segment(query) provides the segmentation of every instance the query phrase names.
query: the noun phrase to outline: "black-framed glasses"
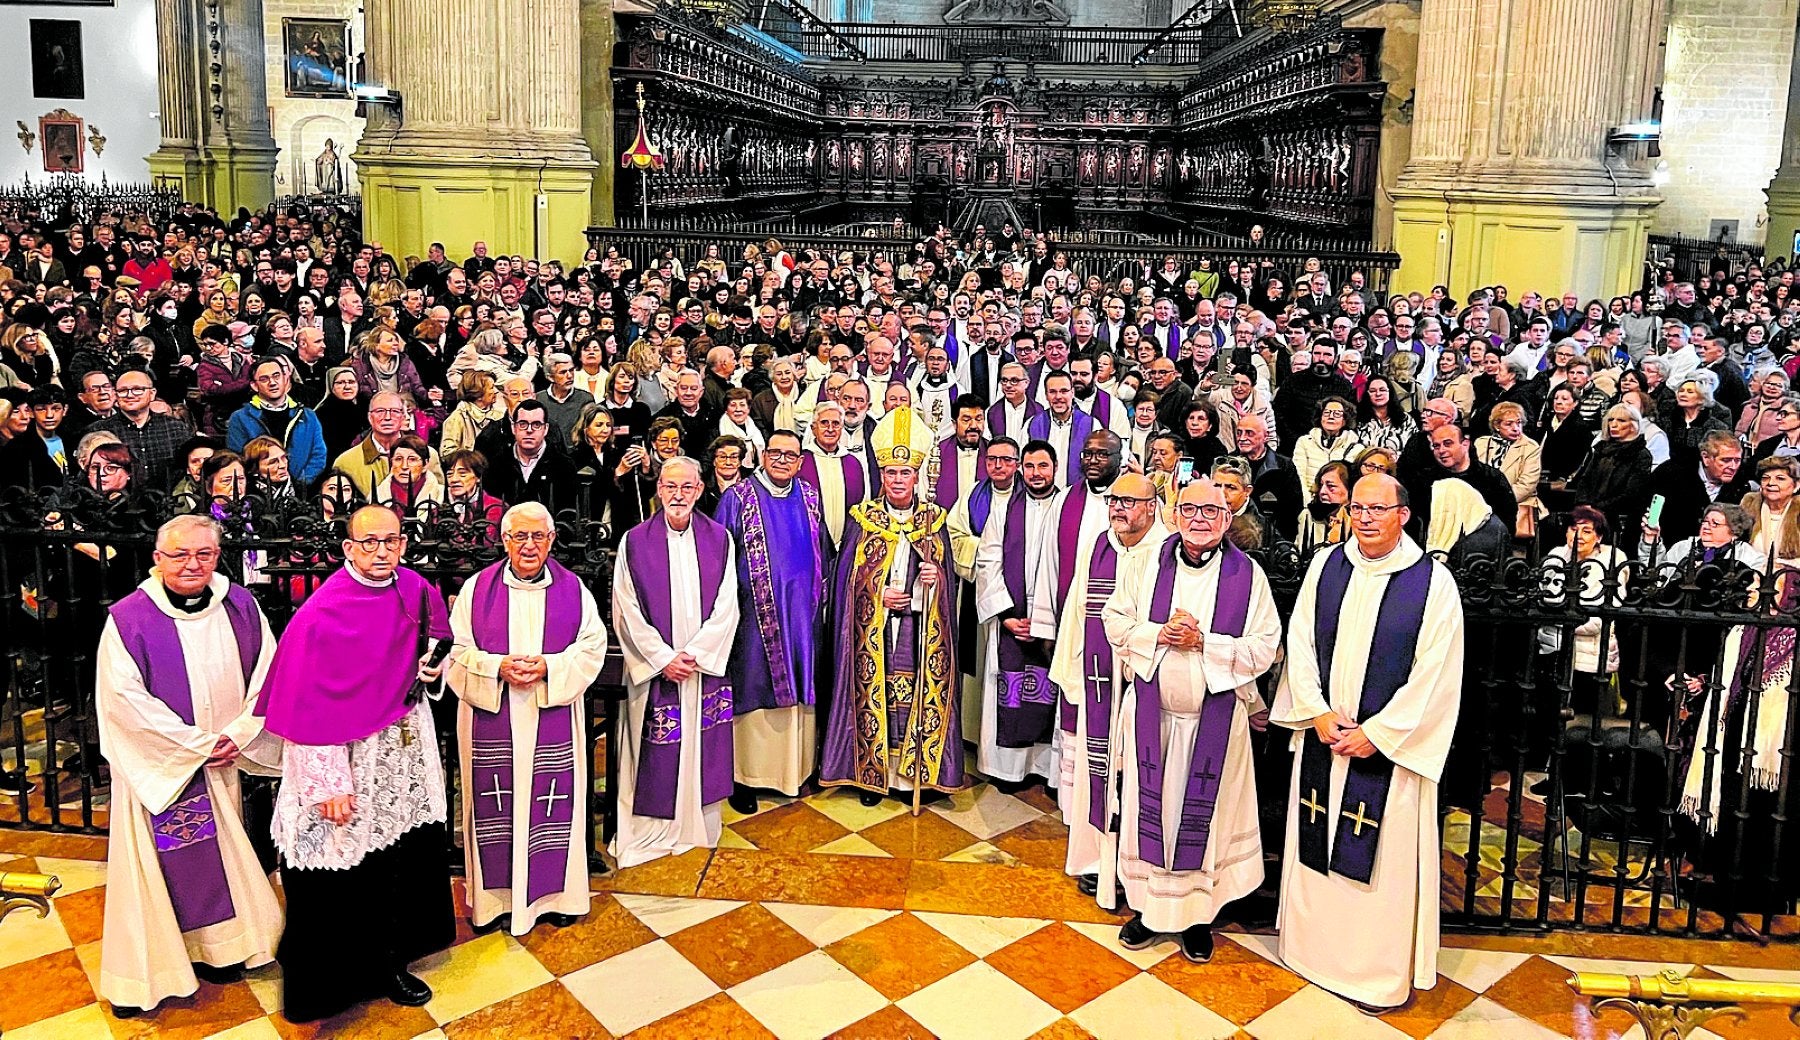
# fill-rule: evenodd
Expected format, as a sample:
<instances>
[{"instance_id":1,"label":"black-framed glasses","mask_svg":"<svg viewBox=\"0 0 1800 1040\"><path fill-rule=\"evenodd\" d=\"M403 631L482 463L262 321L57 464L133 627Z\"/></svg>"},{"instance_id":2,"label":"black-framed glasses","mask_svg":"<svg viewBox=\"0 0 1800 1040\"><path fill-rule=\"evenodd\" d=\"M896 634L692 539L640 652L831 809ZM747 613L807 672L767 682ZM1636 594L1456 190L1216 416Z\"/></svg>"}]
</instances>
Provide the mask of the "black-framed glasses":
<instances>
[{"instance_id":1,"label":"black-framed glasses","mask_svg":"<svg viewBox=\"0 0 1800 1040\"><path fill-rule=\"evenodd\" d=\"M1379 519L1402 507L1397 504L1382 504L1352 503L1347 506L1347 511L1353 516L1361 516Z\"/></svg>"},{"instance_id":2,"label":"black-framed glasses","mask_svg":"<svg viewBox=\"0 0 1800 1040\"><path fill-rule=\"evenodd\" d=\"M396 552L405 542L405 535L396 534L387 536L368 536L358 539L348 539L350 543L356 545L365 552L373 553L380 549L385 549Z\"/></svg>"},{"instance_id":3,"label":"black-framed glasses","mask_svg":"<svg viewBox=\"0 0 1800 1040\"><path fill-rule=\"evenodd\" d=\"M1079 458L1100 460L1113 457L1114 453L1111 449L1105 448L1083 448L1079 454Z\"/></svg>"},{"instance_id":4,"label":"black-framed glasses","mask_svg":"<svg viewBox=\"0 0 1800 1040\"><path fill-rule=\"evenodd\" d=\"M774 461L791 461L798 460L801 456L801 452L790 449L777 449L769 448L764 451L765 458Z\"/></svg>"},{"instance_id":5,"label":"black-framed glasses","mask_svg":"<svg viewBox=\"0 0 1800 1040\"><path fill-rule=\"evenodd\" d=\"M1193 519L1198 516L1210 521L1218 521L1224 519L1230 512L1227 506L1212 504L1202 504L1189 502L1178 504L1175 508L1176 514L1183 519Z\"/></svg>"},{"instance_id":6,"label":"black-framed glasses","mask_svg":"<svg viewBox=\"0 0 1800 1040\"><path fill-rule=\"evenodd\" d=\"M1103 498L1108 507L1131 508L1137 505L1154 502L1154 498L1139 497L1109 494Z\"/></svg>"}]
</instances>

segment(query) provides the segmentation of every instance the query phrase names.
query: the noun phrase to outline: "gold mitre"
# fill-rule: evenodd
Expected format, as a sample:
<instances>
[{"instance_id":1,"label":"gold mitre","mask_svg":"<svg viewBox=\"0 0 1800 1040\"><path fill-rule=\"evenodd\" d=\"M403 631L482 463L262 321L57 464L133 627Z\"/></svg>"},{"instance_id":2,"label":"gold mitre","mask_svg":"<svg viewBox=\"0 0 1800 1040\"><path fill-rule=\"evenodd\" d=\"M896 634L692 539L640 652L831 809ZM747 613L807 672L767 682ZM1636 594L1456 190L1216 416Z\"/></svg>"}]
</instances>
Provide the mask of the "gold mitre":
<instances>
[{"instance_id":1,"label":"gold mitre","mask_svg":"<svg viewBox=\"0 0 1800 1040\"><path fill-rule=\"evenodd\" d=\"M879 422L873 434L873 447L877 467L906 466L921 470L934 445L932 429L911 407L902 407L886 413Z\"/></svg>"}]
</instances>

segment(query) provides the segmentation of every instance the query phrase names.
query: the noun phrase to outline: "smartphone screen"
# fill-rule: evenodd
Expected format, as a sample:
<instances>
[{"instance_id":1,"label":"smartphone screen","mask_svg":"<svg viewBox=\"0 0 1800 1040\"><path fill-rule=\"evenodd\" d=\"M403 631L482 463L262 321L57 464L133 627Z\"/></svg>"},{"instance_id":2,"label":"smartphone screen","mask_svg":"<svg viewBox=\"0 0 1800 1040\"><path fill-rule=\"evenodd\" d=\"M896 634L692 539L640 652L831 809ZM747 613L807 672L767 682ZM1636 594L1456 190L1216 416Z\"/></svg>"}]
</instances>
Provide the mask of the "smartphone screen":
<instances>
[{"instance_id":1,"label":"smartphone screen","mask_svg":"<svg viewBox=\"0 0 1800 1040\"><path fill-rule=\"evenodd\" d=\"M1178 486L1184 486L1194 480L1195 460L1184 458L1178 462L1176 473L1176 482Z\"/></svg>"}]
</instances>

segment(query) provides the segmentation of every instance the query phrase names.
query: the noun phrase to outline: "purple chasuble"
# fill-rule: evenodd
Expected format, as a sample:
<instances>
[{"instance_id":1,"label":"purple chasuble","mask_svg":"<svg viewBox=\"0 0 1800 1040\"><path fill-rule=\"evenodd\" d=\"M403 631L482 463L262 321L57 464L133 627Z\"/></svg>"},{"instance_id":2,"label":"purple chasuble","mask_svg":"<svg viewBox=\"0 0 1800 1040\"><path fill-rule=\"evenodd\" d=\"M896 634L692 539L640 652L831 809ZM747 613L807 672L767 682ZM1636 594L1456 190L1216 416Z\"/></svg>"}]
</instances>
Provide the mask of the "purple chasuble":
<instances>
[{"instance_id":1,"label":"purple chasuble","mask_svg":"<svg viewBox=\"0 0 1800 1040\"><path fill-rule=\"evenodd\" d=\"M1048 674L1048 644L1042 640L1020 641L1001 624L995 630L999 685L996 713L997 744L1004 748L1028 748L1050 739L1056 696ZM1011 497L1007 514L1001 575L1013 606L996 620L1028 619L1025 579L1026 543L1026 511L1029 495L1023 491Z\"/></svg>"},{"instance_id":2,"label":"purple chasuble","mask_svg":"<svg viewBox=\"0 0 1800 1040\"><path fill-rule=\"evenodd\" d=\"M1203 699L1171 862L1163 829L1163 786L1166 758L1161 729L1162 702L1159 679L1136 680L1135 736L1139 793L1138 856L1145 861L1177 871L1196 870L1202 868L1231 731L1236 691L1208 692ZM1209 632L1236 638L1243 635L1254 585L1255 565L1236 547L1225 541L1218 550L1219 574ZM1170 536L1158 553L1158 574L1147 621L1160 625L1170 620L1176 575L1182 566L1180 536Z\"/></svg>"},{"instance_id":3,"label":"purple chasuble","mask_svg":"<svg viewBox=\"0 0 1800 1040\"><path fill-rule=\"evenodd\" d=\"M702 805L711 804L731 795L733 775L733 694L727 678L699 673L701 691L698 721L683 718L679 685L658 674L651 679L640 748L637 784L631 811L637 815L661 819L674 819L680 768L680 744L686 727L699 724ZM668 528L665 514L659 512L627 533L621 545L636 589L640 609L665 642L674 646ZM715 607L730 546L729 531L697 511L691 517L690 532L695 541L702 619L711 615Z\"/></svg>"},{"instance_id":4,"label":"purple chasuble","mask_svg":"<svg viewBox=\"0 0 1800 1040\"><path fill-rule=\"evenodd\" d=\"M1088 765L1089 799L1089 823L1098 830L1107 831L1107 786L1109 777L1115 653L1105 631L1102 614L1106 603L1116 589L1118 557L1109 533L1099 534L1093 549L1084 606L1083 649L1088 666L1083 673L1086 732L1080 736L1084 739ZM1062 729L1073 736L1077 722L1072 701L1064 698Z\"/></svg>"},{"instance_id":5,"label":"purple chasuble","mask_svg":"<svg viewBox=\"0 0 1800 1040\"><path fill-rule=\"evenodd\" d=\"M576 779L575 704L538 709L527 830L527 904L563 890L568 851L578 807L585 819L585 799ZM473 803L474 831L484 890L511 889L514 821L513 790L514 752L510 697L503 694L498 711L489 712L472 705L469 796ZM500 655L510 654L510 588L504 579L508 561L502 560L480 571L470 584L474 598L470 617L475 646L484 653ZM582 615L580 578L552 559L547 564L550 582L545 591L542 654L563 653L578 637Z\"/></svg>"},{"instance_id":6,"label":"purple chasuble","mask_svg":"<svg viewBox=\"0 0 1800 1040\"><path fill-rule=\"evenodd\" d=\"M830 461L839 463L842 475L844 506L845 511L864 500L868 492L868 485L861 459L853 454L841 456L825 456ZM810 451L803 454L799 478L809 483L816 489L820 489L819 462L820 456Z\"/></svg>"},{"instance_id":7,"label":"purple chasuble","mask_svg":"<svg viewBox=\"0 0 1800 1040\"><path fill-rule=\"evenodd\" d=\"M233 919L236 914L218 841L216 809L207 787L204 766L198 769L168 809L149 815L153 842L180 931L187 932ZM112 606L110 612L125 648L140 672L148 692L190 726L196 724L193 697L176 620L163 611L146 591L139 589ZM246 689L262 649L262 621L251 592L232 583L225 594L224 609L232 629Z\"/></svg>"},{"instance_id":8,"label":"purple chasuble","mask_svg":"<svg viewBox=\"0 0 1800 1040\"><path fill-rule=\"evenodd\" d=\"M766 708L781 708L816 704L817 631L824 592L825 531L818 490L803 480L793 480L788 496L776 497L756 476L740 482L723 495L714 518L731 533L736 544L740 625L730 664L735 717Z\"/></svg>"},{"instance_id":9,"label":"purple chasuble","mask_svg":"<svg viewBox=\"0 0 1800 1040\"><path fill-rule=\"evenodd\" d=\"M1023 430L1008 429L1006 414L1007 403L1003 399L988 408L987 416L988 434L991 439L1009 435L1017 440L1022 439ZM1024 407L1023 424L1027 426L1043 409L1035 400L1027 398Z\"/></svg>"},{"instance_id":10,"label":"purple chasuble","mask_svg":"<svg viewBox=\"0 0 1800 1040\"><path fill-rule=\"evenodd\" d=\"M1304 740L1301 761L1298 847L1301 864L1320 873L1335 873L1366 884L1371 878L1394 762L1382 754L1350 759L1334 835L1327 850L1327 821L1320 818L1328 801L1332 756L1322 741ZM1417 562L1389 578L1375 622L1356 720L1359 724L1383 709L1411 674L1433 575L1433 560L1423 554ZM1322 695L1328 706L1332 699L1330 686L1342 605L1355 567L1341 545L1333 550L1320 571L1315 601L1315 648Z\"/></svg>"}]
</instances>

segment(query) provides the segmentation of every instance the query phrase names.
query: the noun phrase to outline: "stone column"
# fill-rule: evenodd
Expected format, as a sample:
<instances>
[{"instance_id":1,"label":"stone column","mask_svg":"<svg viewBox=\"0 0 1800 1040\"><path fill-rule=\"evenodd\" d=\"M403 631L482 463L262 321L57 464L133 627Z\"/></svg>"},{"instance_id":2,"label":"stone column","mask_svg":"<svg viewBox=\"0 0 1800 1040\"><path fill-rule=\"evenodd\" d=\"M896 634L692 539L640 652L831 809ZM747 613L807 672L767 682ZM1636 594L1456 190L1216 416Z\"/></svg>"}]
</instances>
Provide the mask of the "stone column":
<instances>
[{"instance_id":1,"label":"stone column","mask_svg":"<svg viewBox=\"0 0 1800 1040\"><path fill-rule=\"evenodd\" d=\"M1394 189L1394 246L1403 259L1392 288L1407 292L1447 283L1456 296L1480 286L1504 282L1516 293L1529 289L1603 298L1638 286L1651 209L1659 202L1640 156L1607 145L1608 128L1648 118L1662 32L1661 0L1424 0L1421 13L1417 92L1411 156ZM1567 41L1590 40L1598 50L1571 62Z\"/></svg>"},{"instance_id":2,"label":"stone column","mask_svg":"<svg viewBox=\"0 0 1800 1040\"><path fill-rule=\"evenodd\" d=\"M156 183L180 188L185 199L201 199L204 193L199 156L200 129L206 116L202 35L197 6L192 0L157 0L155 13L161 146L147 160Z\"/></svg>"},{"instance_id":3,"label":"stone column","mask_svg":"<svg viewBox=\"0 0 1800 1040\"><path fill-rule=\"evenodd\" d=\"M1766 190L1768 217L1765 242L1765 255L1769 260L1779 256L1792 257L1800 253L1795 247L1796 232L1800 230L1800 35L1797 36L1791 70L1779 167L1775 176Z\"/></svg>"},{"instance_id":4,"label":"stone column","mask_svg":"<svg viewBox=\"0 0 1800 1040\"><path fill-rule=\"evenodd\" d=\"M474 240L484 240L495 250L578 261L584 250L596 161L583 134L581 0L367 0L365 16L370 82L399 93L400 105L371 116L354 157L362 184L366 235L394 256L424 255L431 241L442 241L452 256L466 256ZM610 61L609 53L587 61Z\"/></svg>"},{"instance_id":5,"label":"stone column","mask_svg":"<svg viewBox=\"0 0 1800 1040\"><path fill-rule=\"evenodd\" d=\"M592 186L592 224L605 226L614 223L615 179L618 171L617 156L624 148L615 141L613 83L610 71L617 39L612 0L580 0L581 48L581 106L583 135L597 164Z\"/></svg>"},{"instance_id":6,"label":"stone column","mask_svg":"<svg viewBox=\"0 0 1800 1040\"><path fill-rule=\"evenodd\" d=\"M156 14L162 144L147 160L157 182L178 184L186 197L228 213L240 206L260 210L273 198L273 174L277 152L269 127L264 65L263 0L219 0L210 6L203 0L157 0Z\"/></svg>"}]
</instances>

